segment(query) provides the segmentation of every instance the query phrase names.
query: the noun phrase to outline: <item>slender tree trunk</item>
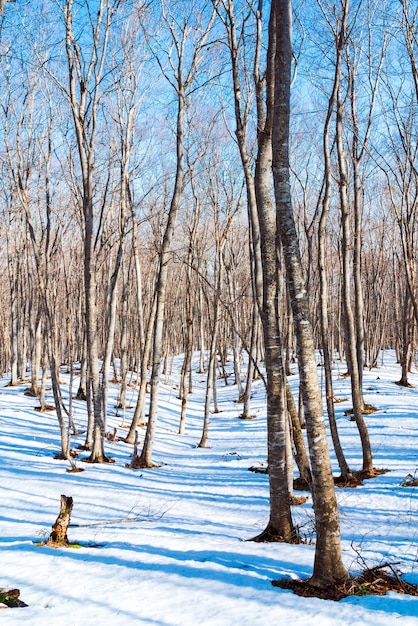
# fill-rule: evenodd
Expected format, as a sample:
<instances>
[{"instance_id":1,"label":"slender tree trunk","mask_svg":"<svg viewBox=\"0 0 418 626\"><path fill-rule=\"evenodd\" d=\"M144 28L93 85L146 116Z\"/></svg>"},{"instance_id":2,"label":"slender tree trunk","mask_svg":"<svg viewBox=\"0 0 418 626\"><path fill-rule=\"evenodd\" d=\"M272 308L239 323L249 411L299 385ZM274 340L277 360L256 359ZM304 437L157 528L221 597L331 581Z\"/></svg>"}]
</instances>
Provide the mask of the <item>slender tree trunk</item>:
<instances>
[{"instance_id":1,"label":"slender tree trunk","mask_svg":"<svg viewBox=\"0 0 418 626\"><path fill-rule=\"evenodd\" d=\"M258 305L254 304L252 312L251 338L248 357L248 363L245 388L243 398L243 412L239 417L243 419L250 419L254 417L251 413L251 399L252 385L254 378L256 368L255 366L256 362L257 350L259 315Z\"/></svg>"},{"instance_id":2,"label":"slender tree trunk","mask_svg":"<svg viewBox=\"0 0 418 626\"><path fill-rule=\"evenodd\" d=\"M41 344L42 340L42 308L39 304L36 319L33 340L34 342L32 355L31 374L31 391L32 395L37 396L39 395L39 375L41 359L42 348Z\"/></svg>"},{"instance_id":3,"label":"slender tree trunk","mask_svg":"<svg viewBox=\"0 0 418 626\"><path fill-rule=\"evenodd\" d=\"M152 345L153 331L155 322L156 308L156 297L154 294L154 297L148 322L147 330L141 358L140 377L140 383L137 402L129 431L125 441L130 444L134 444L136 429L141 422L143 423L145 419L145 403L147 388L147 380L148 366ZM139 456L138 459L134 459L131 463L135 463L139 462Z\"/></svg>"},{"instance_id":4,"label":"slender tree trunk","mask_svg":"<svg viewBox=\"0 0 418 626\"><path fill-rule=\"evenodd\" d=\"M198 312L199 334L199 366L198 373L203 374L205 373L205 338L204 325L203 302L203 291L202 282L199 278L198 291Z\"/></svg>"},{"instance_id":5,"label":"slender tree trunk","mask_svg":"<svg viewBox=\"0 0 418 626\"><path fill-rule=\"evenodd\" d=\"M354 300L355 306L355 326L357 366L358 372L362 406L364 407L363 390L363 374L365 354L365 342L364 303L361 274L362 264L362 188L359 170L359 162L355 159L353 163L354 193L354 240L353 263ZM357 145L356 139L354 144Z\"/></svg>"},{"instance_id":6,"label":"slender tree trunk","mask_svg":"<svg viewBox=\"0 0 418 626\"><path fill-rule=\"evenodd\" d=\"M409 387L408 374L410 370L410 366L412 357L412 340L414 321L413 310L408 291L406 291L404 301L402 331L402 347L400 359L401 369L401 377L397 384L405 387Z\"/></svg>"},{"instance_id":7,"label":"slender tree trunk","mask_svg":"<svg viewBox=\"0 0 418 626\"><path fill-rule=\"evenodd\" d=\"M180 386L181 411L179 429L179 434L183 435L185 431L187 400L190 389L189 385L193 347L193 322L194 300L194 294L192 290L192 275L193 253L193 247L196 231L194 227L190 235L187 259L186 276L186 297L185 344L185 348L184 359L181 372Z\"/></svg>"},{"instance_id":8,"label":"slender tree trunk","mask_svg":"<svg viewBox=\"0 0 418 626\"><path fill-rule=\"evenodd\" d=\"M336 125L336 141L339 171L339 194L341 215L342 237L342 290L345 336L346 358L350 376L354 417L359 431L362 446L363 460L363 471L372 473L373 465L371 447L367 428L362 414L363 404L358 365L355 327L351 301L351 288L350 255L351 243L350 214L348 196L348 178L345 153L343 143L343 117L344 105L339 90L337 96Z\"/></svg>"},{"instance_id":9,"label":"slender tree trunk","mask_svg":"<svg viewBox=\"0 0 418 626\"><path fill-rule=\"evenodd\" d=\"M329 212L332 180L331 171L331 158L329 144L330 125L341 81L341 64L345 45L348 14L348 7L344 5L346 10L343 12L338 33L336 35L336 54L333 87L328 103L328 107L323 134L324 170L324 194L322 200L322 209L318 226L318 265L320 285L320 300L319 304L320 314L321 333L325 380L327 410L333 444L342 477L345 481L350 477L351 473L343 452L338 432L334 406L334 394L332 380L332 356L330 348L330 330L328 312L328 279L326 265L326 252L327 248L326 235L326 222Z\"/></svg>"},{"instance_id":10,"label":"slender tree trunk","mask_svg":"<svg viewBox=\"0 0 418 626\"><path fill-rule=\"evenodd\" d=\"M164 319L168 266L170 255L171 242L173 237L175 225L180 204L184 179L184 131L185 97L184 86L182 76L179 76L178 83L177 142L177 163L176 176L173 194L170 205L169 213L160 253L160 264L155 293L156 301L156 309L153 342L153 356L151 376L151 391L150 408L146 434L141 454L136 466L153 467L152 456L158 413L158 407L162 352L162 346Z\"/></svg>"},{"instance_id":11,"label":"slender tree trunk","mask_svg":"<svg viewBox=\"0 0 418 626\"><path fill-rule=\"evenodd\" d=\"M219 283L220 279L220 267L217 272L218 276L217 280L218 284L215 295L213 321L208 361L205 399L204 412L204 419L202 433L200 441L198 445L199 448L206 448L209 434L210 410L211 400L214 399L214 390L216 387L216 368L217 350L219 323L219 311L220 307L219 302L220 287ZM214 400L214 413L216 408Z\"/></svg>"},{"instance_id":12,"label":"slender tree trunk","mask_svg":"<svg viewBox=\"0 0 418 626\"><path fill-rule=\"evenodd\" d=\"M287 411L289 416L291 427L291 431L294 447L294 456L296 464L298 468L301 479L305 481L309 489L311 484L311 473L309 460L306 449L302 429L291 389L287 379L286 380L286 395Z\"/></svg>"}]
</instances>

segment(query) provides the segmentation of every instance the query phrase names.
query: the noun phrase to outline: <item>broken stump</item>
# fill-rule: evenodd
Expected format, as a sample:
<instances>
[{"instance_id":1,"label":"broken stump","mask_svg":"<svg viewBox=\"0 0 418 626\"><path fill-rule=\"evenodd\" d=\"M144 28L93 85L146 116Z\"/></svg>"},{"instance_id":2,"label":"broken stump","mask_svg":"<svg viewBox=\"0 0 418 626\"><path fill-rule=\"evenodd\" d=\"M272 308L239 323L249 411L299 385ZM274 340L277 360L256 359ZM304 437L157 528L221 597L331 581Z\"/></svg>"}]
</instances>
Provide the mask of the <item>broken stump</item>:
<instances>
[{"instance_id":1,"label":"broken stump","mask_svg":"<svg viewBox=\"0 0 418 626\"><path fill-rule=\"evenodd\" d=\"M73 498L61 494L60 513L52 527L52 531L46 545L54 547L68 547L69 543L67 535L67 530L70 523L71 512L73 507Z\"/></svg>"}]
</instances>

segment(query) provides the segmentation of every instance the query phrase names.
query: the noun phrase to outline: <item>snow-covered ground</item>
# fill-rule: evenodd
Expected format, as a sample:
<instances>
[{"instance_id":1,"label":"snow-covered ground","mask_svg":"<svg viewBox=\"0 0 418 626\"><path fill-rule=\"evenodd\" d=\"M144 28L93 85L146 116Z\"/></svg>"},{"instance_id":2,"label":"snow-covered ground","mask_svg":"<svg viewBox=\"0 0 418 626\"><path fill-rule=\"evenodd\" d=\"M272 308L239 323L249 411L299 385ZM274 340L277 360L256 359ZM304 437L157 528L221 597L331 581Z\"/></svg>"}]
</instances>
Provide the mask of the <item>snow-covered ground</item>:
<instances>
[{"instance_id":1,"label":"snow-covered ground","mask_svg":"<svg viewBox=\"0 0 418 626\"><path fill-rule=\"evenodd\" d=\"M197 449L203 418L204 377L196 374L194 392L189 399L186 436L177 435L180 405L174 372L168 385L162 385L160 414L154 460L160 468L134 471L126 468L132 449L126 443L107 443L107 453L115 459L114 465L86 465L84 473L67 473L68 463L52 458L59 450L59 434L55 413L34 412L37 401L24 395L25 386L7 388L7 379L0 380L0 587L19 588L27 608L1 610L1 624L27 624L31 626L152 625L270 626L274 624L336 626L418 624L418 598L391 593L384 597L356 597L337 602L298 597L291 592L272 587L271 580L284 577L307 578L312 572L314 545L261 544L244 541L262 531L268 519L268 477L248 471L250 466L266 463L266 424L263 382L255 382L253 408L257 418L249 422L236 419L243 407L235 403L237 387L218 385L222 412L211 417L209 449ZM355 489L336 491L340 507L344 561L352 573L386 562L395 564L409 582L418 583L417 538L418 504L417 489L400 487L401 480L418 469L418 389L406 389L393 384L401 375L398 367L388 352L380 369L365 372L365 399L380 410L366 417L374 453L374 466L391 470ZM34 545L47 537L59 511L60 493L74 497L70 542L81 543L81 548L57 549ZM350 405L348 400L335 405L345 452L353 470L361 467L361 450L355 424L342 414ZM308 540L313 538L313 513L311 501L294 509L295 520ZM111 401L108 427L122 437L121 418ZM349 398L349 380L339 380L336 367L336 397ZM85 427L85 404L75 401L75 421L80 428ZM418 386L418 374L412 373L409 380ZM134 404L136 391L129 390L129 402ZM81 436L74 439L74 447L85 439ZM290 380L296 390L297 375ZM126 411L126 422L133 413Z\"/></svg>"}]
</instances>

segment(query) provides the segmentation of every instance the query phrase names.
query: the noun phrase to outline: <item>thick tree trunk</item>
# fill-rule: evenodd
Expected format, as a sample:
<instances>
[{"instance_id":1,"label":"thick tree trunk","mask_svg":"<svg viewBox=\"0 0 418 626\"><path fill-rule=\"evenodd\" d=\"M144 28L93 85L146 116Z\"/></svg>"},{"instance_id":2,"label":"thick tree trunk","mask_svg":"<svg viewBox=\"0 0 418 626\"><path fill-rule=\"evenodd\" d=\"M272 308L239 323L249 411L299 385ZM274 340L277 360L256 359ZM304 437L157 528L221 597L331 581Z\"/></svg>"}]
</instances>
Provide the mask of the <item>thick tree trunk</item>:
<instances>
[{"instance_id":1,"label":"thick tree trunk","mask_svg":"<svg viewBox=\"0 0 418 626\"><path fill-rule=\"evenodd\" d=\"M84 241L84 275L86 310L86 327L88 368L91 384L91 394L94 418L93 431L93 442L91 454L87 461L93 463L102 463L110 460L105 454L104 447L105 425L105 419L103 397L100 381L98 341L98 325L96 271L94 260L93 219L93 201L88 190L92 188L92 183L90 179L88 186L85 180L84 215L85 226Z\"/></svg>"},{"instance_id":2,"label":"thick tree trunk","mask_svg":"<svg viewBox=\"0 0 418 626\"><path fill-rule=\"evenodd\" d=\"M313 574L310 582L320 586L332 584L348 577L342 561L338 511L326 435L325 422L322 407L322 401L317 372L312 329L309 317L309 306L303 274L298 241L291 201L289 162L290 79L292 56L291 31L291 0L273 0L272 5L276 10L276 18L274 28L277 38L275 62L273 139L273 171L277 216L277 222L283 249L286 268L286 274L292 306L298 354L298 363L304 406L311 463L312 481L312 493L316 524L317 539Z\"/></svg>"},{"instance_id":3,"label":"thick tree trunk","mask_svg":"<svg viewBox=\"0 0 418 626\"><path fill-rule=\"evenodd\" d=\"M263 285L263 294L261 316L264 339L267 399L267 428L269 481L270 491L270 519L267 527L257 539L262 540L284 541L291 542L296 540L297 533L292 520L290 505L292 498L292 493L289 488L287 460L287 440L288 418L286 400L285 378L281 334L278 317L279 282L277 232L275 215L272 204L271 191L271 177L272 155L271 141L273 106L274 65L275 61L276 25L275 21L277 6L272 5L269 27L269 42L267 66L267 115L264 128L259 128L258 153L256 161L255 182L261 250Z\"/></svg>"}]
</instances>

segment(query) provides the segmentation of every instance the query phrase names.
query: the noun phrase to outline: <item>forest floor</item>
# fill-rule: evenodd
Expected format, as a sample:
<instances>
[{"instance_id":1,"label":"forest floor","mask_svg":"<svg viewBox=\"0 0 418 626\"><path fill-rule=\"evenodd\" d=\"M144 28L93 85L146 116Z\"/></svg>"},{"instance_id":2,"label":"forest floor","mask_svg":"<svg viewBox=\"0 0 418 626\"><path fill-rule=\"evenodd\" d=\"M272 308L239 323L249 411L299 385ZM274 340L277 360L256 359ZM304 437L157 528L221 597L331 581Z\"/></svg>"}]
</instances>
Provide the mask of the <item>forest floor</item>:
<instances>
[{"instance_id":1,"label":"forest floor","mask_svg":"<svg viewBox=\"0 0 418 626\"><path fill-rule=\"evenodd\" d=\"M288 623L294 626L369 626L418 625L418 598L404 593L389 592L386 596L358 595L335 601L296 596L292 591L274 587L271 581L304 579L311 576L314 556L314 517L309 493L305 504L293 507L294 519L307 543L299 545L253 543L246 540L263 531L268 519L268 476L247 469L266 466L266 422L265 393L262 381L255 381L252 404L255 420L238 420L243 407L236 403L237 387L220 379L218 393L221 413L212 415L208 449L197 448L203 423L204 376L196 373L194 390L188 401L186 436L177 435L181 401L177 396L179 358L168 383L162 385L159 422L154 453L155 469L128 470L132 448L122 441L106 442L106 451L116 463L101 465L84 464L82 452L76 463L86 471L68 474L69 463L53 459L60 448L58 424L54 412L40 413L34 410L38 400L24 395L26 385L8 388L6 376L0 382L0 588L20 590L20 598L28 607L3 609L1 613L1 625L60 626L89 626L93 624L168 626L180 625L257 626ZM401 373L392 353L387 352L378 368L364 373L365 400L379 410L366 416L374 455L374 467L390 470L352 489L337 488L344 563L353 576L388 563L403 582L418 584L418 504L416 480L418 476L418 373L410 374L411 389L395 385ZM344 450L352 470L361 468L361 449L355 423L345 413L350 407L349 379L343 378L344 365L335 364L336 413ZM56 549L43 545L58 514L61 493L74 499L69 539L73 547ZM122 438L133 411L116 409L117 386L112 387L107 430ZM85 430L86 411L84 402L74 401L74 419L79 430ZM127 400L134 407L137 391L130 387ZM68 399L68 376L62 372L64 397ZM83 434L73 438L73 449L84 442ZM296 374L289 379L296 394L298 379ZM139 429L142 444L145 429ZM332 455L336 477L338 468Z\"/></svg>"}]
</instances>

